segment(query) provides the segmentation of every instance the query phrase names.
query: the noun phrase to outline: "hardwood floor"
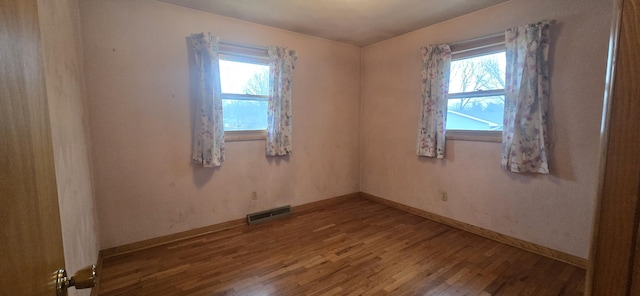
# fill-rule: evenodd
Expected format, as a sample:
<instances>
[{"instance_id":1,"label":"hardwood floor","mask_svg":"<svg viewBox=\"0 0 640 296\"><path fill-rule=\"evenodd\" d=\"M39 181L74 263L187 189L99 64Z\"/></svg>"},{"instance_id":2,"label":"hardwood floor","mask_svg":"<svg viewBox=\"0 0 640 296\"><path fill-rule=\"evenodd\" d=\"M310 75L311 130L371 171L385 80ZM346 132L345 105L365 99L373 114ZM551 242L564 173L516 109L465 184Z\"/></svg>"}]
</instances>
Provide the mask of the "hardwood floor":
<instances>
[{"instance_id":1,"label":"hardwood floor","mask_svg":"<svg viewBox=\"0 0 640 296\"><path fill-rule=\"evenodd\" d=\"M361 198L354 198L319 210L295 214L290 217L253 226L242 226L166 245L104 259L98 295L361 295L583 295L585 271L579 268L506 245Z\"/></svg>"}]
</instances>

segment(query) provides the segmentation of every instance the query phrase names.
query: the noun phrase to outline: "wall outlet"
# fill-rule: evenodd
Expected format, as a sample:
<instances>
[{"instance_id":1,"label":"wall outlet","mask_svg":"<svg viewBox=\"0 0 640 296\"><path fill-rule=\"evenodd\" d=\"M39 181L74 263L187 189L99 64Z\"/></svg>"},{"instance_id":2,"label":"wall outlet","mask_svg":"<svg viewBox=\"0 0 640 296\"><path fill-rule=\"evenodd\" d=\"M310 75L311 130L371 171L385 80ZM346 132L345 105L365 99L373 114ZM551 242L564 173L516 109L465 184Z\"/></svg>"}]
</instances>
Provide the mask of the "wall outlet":
<instances>
[{"instance_id":1,"label":"wall outlet","mask_svg":"<svg viewBox=\"0 0 640 296\"><path fill-rule=\"evenodd\" d=\"M253 200L257 200L258 198L257 193L256 191L252 191L251 194L251 199Z\"/></svg>"},{"instance_id":2,"label":"wall outlet","mask_svg":"<svg viewBox=\"0 0 640 296\"><path fill-rule=\"evenodd\" d=\"M441 195L441 199L442 201L446 201L448 200L448 196L446 192L442 192L440 193Z\"/></svg>"}]
</instances>

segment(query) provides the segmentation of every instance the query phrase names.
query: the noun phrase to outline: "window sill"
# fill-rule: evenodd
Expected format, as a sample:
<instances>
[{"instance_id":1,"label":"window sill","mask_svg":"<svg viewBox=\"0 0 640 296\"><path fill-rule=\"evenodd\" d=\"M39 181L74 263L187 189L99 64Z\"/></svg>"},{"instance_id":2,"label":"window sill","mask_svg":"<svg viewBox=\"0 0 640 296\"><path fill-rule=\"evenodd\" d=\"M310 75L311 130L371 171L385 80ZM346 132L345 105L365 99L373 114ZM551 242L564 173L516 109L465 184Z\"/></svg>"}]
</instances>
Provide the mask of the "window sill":
<instances>
[{"instance_id":1,"label":"window sill","mask_svg":"<svg viewBox=\"0 0 640 296\"><path fill-rule=\"evenodd\" d=\"M242 131L225 131L224 138L225 142L246 141L251 141L266 140L266 130L246 130Z\"/></svg>"},{"instance_id":2,"label":"window sill","mask_svg":"<svg viewBox=\"0 0 640 296\"><path fill-rule=\"evenodd\" d=\"M463 130L447 130L446 135L446 140L476 141L483 142L493 142L502 143L502 131L485 131Z\"/></svg>"}]
</instances>

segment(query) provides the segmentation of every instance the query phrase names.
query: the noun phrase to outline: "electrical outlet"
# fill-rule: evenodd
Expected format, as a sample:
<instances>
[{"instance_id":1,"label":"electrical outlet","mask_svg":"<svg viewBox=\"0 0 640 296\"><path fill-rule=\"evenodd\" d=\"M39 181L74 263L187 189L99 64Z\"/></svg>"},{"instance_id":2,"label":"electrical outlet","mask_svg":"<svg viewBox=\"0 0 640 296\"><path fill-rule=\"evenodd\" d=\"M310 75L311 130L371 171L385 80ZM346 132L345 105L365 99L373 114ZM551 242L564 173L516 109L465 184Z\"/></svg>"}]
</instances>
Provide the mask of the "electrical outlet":
<instances>
[{"instance_id":1,"label":"electrical outlet","mask_svg":"<svg viewBox=\"0 0 640 296\"><path fill-rule=\"evenodd\" d=\"M251 199L253 200L257 200L258 198L257 193L256 191L252 191L251 194Z\"/></svg>"},{"instance_id":2,"label":"electrical outlet","mask_svg":"<svg viewBox=\"0 0 640 296\"><path fill-rule=\"evenodd\" d=\"M441 192L441 199L442 201L446 201L448 200L448 196L446 192Z\"/></svg>"}]
</instances>

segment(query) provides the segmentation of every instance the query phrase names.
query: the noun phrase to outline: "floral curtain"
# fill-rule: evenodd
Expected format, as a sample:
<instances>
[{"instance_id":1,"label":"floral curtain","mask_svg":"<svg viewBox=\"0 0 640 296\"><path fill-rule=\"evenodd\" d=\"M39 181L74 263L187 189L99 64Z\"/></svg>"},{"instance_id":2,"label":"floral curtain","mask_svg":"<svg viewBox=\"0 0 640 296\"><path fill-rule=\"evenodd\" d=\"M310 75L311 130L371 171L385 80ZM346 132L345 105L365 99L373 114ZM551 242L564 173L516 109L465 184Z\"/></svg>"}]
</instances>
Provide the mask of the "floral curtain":
<instances>
[{"instance_id":1,"label":"floral curtain","mask_svg":"<svg viewBox=\"0 0 640 296\"><path fill-rule=\"evenodd\" d=\"M432 45L421 48L423 59L422 84L422 104L416 149L417 155L431 157L444 158L445 146L446 121L450 66L451 60L451 51L449 45Z\"/></svg>"},{"instance_id":2,"label":"floral curtain","mask_svg":"<svg viewBox=\"0 0 640 296\"><path fill-rule=\"evenodd\" d=\"M198 70L198 107L195 120L192 157L196 162L204 167L218 167L225 160L223 115L221 93L219 66L219 38L214 36L209 33L201 33L191 35L192 46L194 50L196 66Z\"/></svg>"},{"instance_id":3,"label":"floral curtain","mask_svg":"<svg viewBox=\"0 0 640 296\"><path fill-rule=\"evenodd\" d=\"M291 85L297 57L295 51L285 47L269 46L268 50L270 70L269 80L268 121L266 147L266 154L269 156L281 156L291 154L292 150L292 126Z\"/></svg>"},{"instance_id":4,"label":"floral curtain","mask_svg":"<svg viewBox=\"0 0 640 296\"><path fill-rule=\"evenodd\" d=\"M549 95L548 56L550 22L543 22L514 28L506 30L506 76L504 121L502 147L502 167L509 171L519 173L533 173L548 174L547 135L546 125Z\"/></svg>"}]
</instances>

